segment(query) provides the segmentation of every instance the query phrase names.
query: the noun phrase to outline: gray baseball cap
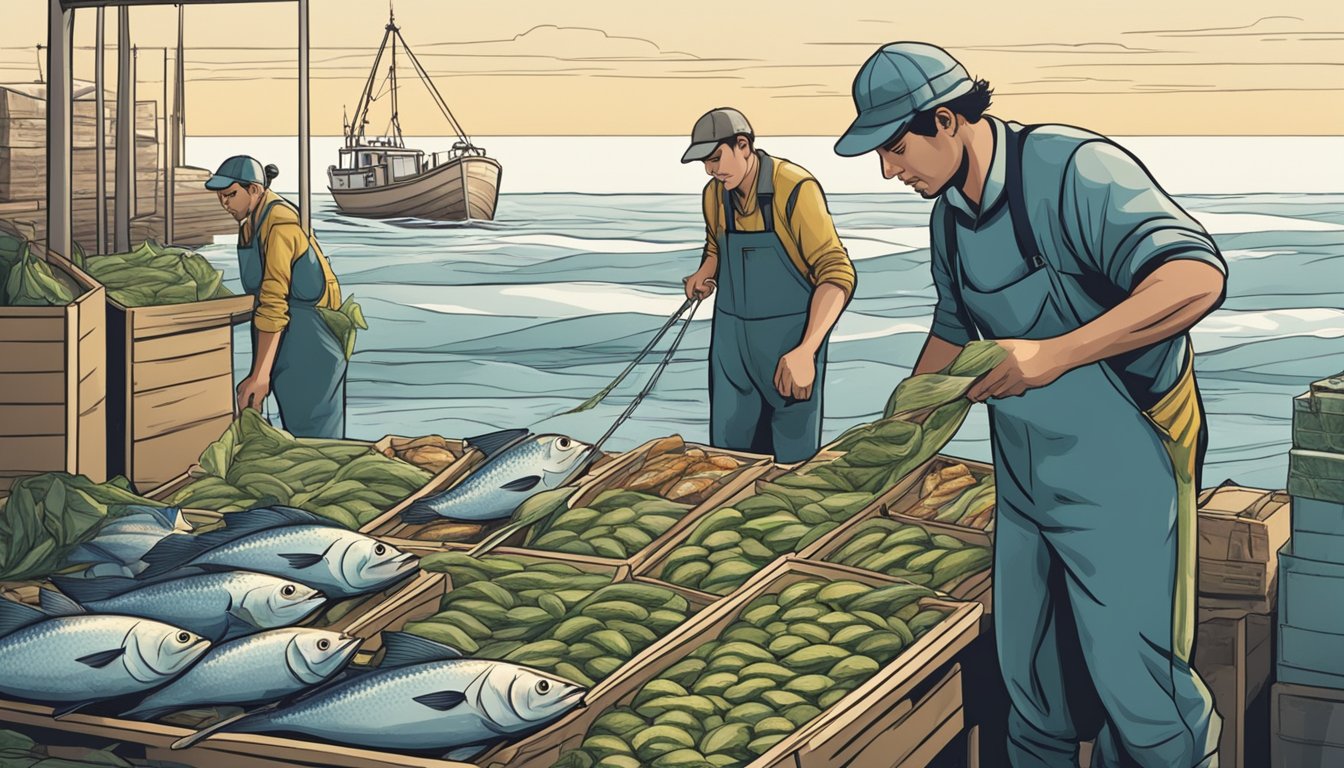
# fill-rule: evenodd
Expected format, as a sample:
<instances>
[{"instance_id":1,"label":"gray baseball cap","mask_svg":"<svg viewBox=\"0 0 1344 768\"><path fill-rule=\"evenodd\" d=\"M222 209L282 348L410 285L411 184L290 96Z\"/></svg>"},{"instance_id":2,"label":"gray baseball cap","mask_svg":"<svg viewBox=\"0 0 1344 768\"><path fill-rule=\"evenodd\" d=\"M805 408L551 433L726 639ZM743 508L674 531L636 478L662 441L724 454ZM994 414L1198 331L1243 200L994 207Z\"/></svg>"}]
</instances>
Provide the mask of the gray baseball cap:
<instances>
[{"instance_id":1,"label":"gray baseball cap","mask_svg":"<svg viewBox=\"0 0 1344 768\"><path fill-rule=\"evenodd\" d=\"M857 117L835 146L835 152L842 156L859 156L875 150L906 129L915 115L970 92L975 84L963 66L943 48L915 41L886 44L865 62L854 80L852 91Z\"/></svg>"},{"instance_id":2,"label":"gray baseball cap","mask_svg":"<svg viewBox=\"0 0 1344 768\"><path fill-rule=\"evenodd\" d=\"M259 161L249 156L240 155L231 157L225 160L216 172L205 183L205 187L209 190L217 191L225 189L235 183L245 186L252 183L256 183L265 186L267 182L264 169Z\"/></svg>"},{"instance_id":3,"label":"gray baseball cap","mask_svg":"<svg viewBox=\"0 0 1344 768\"><path fill-rule=\"evenodd\" d=\"M754 132L746 117L738 110L728 107L722 107L711 110L700 117L695 124L691 136L691 145L683 155L681 162L688 163L707 159L721 142L728 140L739 134L745 134L754 137Z\"/></svg>"}]
</instances>

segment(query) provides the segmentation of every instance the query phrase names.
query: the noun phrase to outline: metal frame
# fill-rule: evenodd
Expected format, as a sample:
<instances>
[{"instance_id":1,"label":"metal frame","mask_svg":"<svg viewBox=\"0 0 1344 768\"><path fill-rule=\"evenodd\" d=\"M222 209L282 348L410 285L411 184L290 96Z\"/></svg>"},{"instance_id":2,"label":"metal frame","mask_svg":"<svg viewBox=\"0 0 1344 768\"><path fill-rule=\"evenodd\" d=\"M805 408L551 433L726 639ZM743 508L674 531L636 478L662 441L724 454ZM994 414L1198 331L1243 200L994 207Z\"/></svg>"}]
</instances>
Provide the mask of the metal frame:
<instances>
[{"instance_id":1,"label":"metal frame","mask_svg":"<svg viewBox=\"0 0 1344 768\"><path fill-rule=\"evenodd\" d=\"M75 10L133 6L174 5L246 4L268 2L292 2L298 5L299 134L300 216L305 231L311 233L310 137L309 106L309 0L48 0L47 167L47 248L67 257L72 254L71 187L72 156L73 26ZM133 123L126 133L122 133L126 115L134 116L134 104L129 110L119 110L117 145L119 153L125 145L134 148ZM120 210L116 224L118 235L124 230L129 237L129 214L123 223ZM122 195L117 194L117 204L122 205ZM117 176L122 176L122 167L117 167Z\"/></svg>"}]
</instances>

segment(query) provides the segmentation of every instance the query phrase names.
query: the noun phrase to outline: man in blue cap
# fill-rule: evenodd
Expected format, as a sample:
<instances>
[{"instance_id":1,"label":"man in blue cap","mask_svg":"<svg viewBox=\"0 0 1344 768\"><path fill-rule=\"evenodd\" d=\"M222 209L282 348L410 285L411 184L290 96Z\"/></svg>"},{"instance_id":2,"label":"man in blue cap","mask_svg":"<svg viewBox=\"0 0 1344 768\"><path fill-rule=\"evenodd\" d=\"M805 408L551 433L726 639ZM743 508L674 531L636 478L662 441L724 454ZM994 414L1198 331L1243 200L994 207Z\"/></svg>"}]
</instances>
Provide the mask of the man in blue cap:
<instances>
[{"instance_id":1,"label":"man in blue cap","mask_svg":"<svg viewBox=\"0 0 1344 768\"><path fill-rule=\"evenodd\" d=\"M258 409L273 390L285 429L298 437L343 438L347 360L343 340L337 338L327 318L340 308L340 286L317 241L302 228L296 207L268 188L279 170L245 155L226 159L204 186L217 192L221 204L240 225L237 249L243 289L258 298L253 318L253 363L249 375L238 385L238 408Z\"/></svg>"},{"instance_id":2,"label":"man in blue cap","mask_svg":"<svg viewBox=\"0 0 1344 768\"><path fill-rule=\"evenodd\" d=\"M1076 767L1079 741L1098 738L1092 765L1179 768L1215 765L1220 722L1203 683L1190 665L1195 624L1195 502L1205 431L1188 330L1223 301L1226 265L1210 236L1157 185L1137 159L1102 136L1065 125L1022 126L985 115L992 91L940 47L906 41L883 46L864 63L852 86L858 116L835 148L843 156L878 153L885 179L897 178L934 203L931 216L932 272L937 295L931 330L913 372L939 372L976 336L996 340L1008 357L973 386L970 398L988 403L998 491L993 583L997 649L1011 702L1008 749L1013 766Z\"/></svg>"}]
</instances>

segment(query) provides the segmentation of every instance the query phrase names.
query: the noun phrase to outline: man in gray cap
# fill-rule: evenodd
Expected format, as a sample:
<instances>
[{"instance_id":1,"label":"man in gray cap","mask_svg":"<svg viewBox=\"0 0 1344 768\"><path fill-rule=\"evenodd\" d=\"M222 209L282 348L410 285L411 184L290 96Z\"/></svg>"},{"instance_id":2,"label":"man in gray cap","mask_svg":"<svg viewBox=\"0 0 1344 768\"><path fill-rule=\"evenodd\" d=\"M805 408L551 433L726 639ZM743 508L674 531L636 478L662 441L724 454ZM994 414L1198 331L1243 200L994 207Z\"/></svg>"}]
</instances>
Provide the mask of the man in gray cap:
<instances>
[{"instance_id":1,"label":"man in gray cap","mask_svg":"<svg viewBox=\"0 0 1344 768\"><path fill-rule=\"evenodd\" d=\"M1005 360L971 387L970 398L988 402L997 487L993 592L997 647L1010 701L1008 752L1013 766L1076 767L1079 741L1097 737L1093 765L1180 768L1215 765L1220 722L1204 684L1190 666L1195 625L1195 497L1206 439L1188 330L1222 302L1227 267L1211 237L1159 187L1135 157L1100 135L1061 125L1024 126L985 115L992 91L940 47L907 42L885 45L864 63L852 85L858 115L835 149L844 156L878 153L884 178L897 178L934 203L931 217L932 273L937 295L930 332L913 372L938 373L976 336L994 340L1008 353Z\"/></svg>"},{"instance_id":2,"label":"man in gray cap","mask_svg":"<svg viewBox=\"0 0 1344 768\"><path fill-rule=\"evenodd\" d=\"M718 108L697 120L682 163L701 161L712 178L704 188L702 203L707 235L700 268L684 280L687 298L708 298L718 286L710 351L710 442L714 446L776 456L779 462L790 463L812 458L820 446L827 339L855 289L855 272L830 216L821 187L804 168L754 148L754 133L745 116L734 108Z\"/></svg>"}]
</instances>

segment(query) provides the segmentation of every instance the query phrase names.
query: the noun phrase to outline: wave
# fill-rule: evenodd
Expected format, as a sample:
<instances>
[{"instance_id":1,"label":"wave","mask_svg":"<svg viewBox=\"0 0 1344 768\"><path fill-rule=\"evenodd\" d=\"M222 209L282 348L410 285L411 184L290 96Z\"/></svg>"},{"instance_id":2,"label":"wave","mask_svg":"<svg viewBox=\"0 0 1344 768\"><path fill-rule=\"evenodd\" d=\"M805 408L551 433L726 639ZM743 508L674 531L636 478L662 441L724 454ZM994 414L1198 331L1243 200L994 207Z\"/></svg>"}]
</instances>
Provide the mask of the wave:
<instances>
[{"instance_id":1,"label":"wave","mask_svg":"<svg viewBox=\"0 0 1344 768\"><path fill-rule=\"evenodd\" d=\"M1252 213L1218 213L1206 211L1191 211L1191 215L1202 224L1211 235L1220 235L1268 232L1339 231L1344 229L1344 225L1304 218Z\"/></svg>"}]
</instances>

